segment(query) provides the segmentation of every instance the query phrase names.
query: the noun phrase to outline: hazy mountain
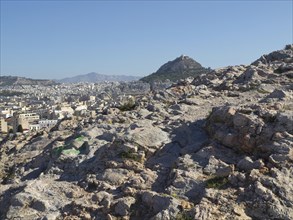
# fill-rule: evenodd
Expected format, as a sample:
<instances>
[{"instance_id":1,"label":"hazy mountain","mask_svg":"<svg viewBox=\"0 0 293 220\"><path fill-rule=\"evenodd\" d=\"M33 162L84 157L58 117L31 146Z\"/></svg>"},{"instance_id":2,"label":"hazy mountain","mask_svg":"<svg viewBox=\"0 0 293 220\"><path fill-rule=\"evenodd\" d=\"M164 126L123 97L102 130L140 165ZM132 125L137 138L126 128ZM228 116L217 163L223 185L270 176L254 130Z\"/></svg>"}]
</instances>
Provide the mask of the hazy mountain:
<instances>
[{"instance_id":1,"label":"hazy mountain","mask_svg":"<svg viewBox=\"0 0 293 220\"><path fill-rule=\"evenodd\" d=\"M211 70L201 66L201 64L197 62L188 56L183 55L173 60L168 62L163 65L154 73L145 77L140 79L140 80L145 82L160 81L164 81L167 79L172 80L170 81L175 81L189 77L194 77L200 74L209 72Z\"/></svg>"},{"instance_id":2,"label":"hazy mountain","mask_svg":"<svg viewBox=\"0 0 293 220\"><path fill-rule=\"evenodd\" d=\"M1 76L0 79L0 86L5 86L22 85L54 85L57 83L52 80L34 79L22 77L14 76Z\"/></svg>"},{"instance_id":3,"label":"hazy mountain","mask_svg":"<svg viewBox=\"0 0 293 220\"><path fill-rule=\"evenodd\" d=\"M90 82L97 83L95 82L114 81L129 81L138 80L139 78L140 77L121 75L108 75L92 72L87 74L82 75L78 75L73 77L64 78L59 80L56 80L56 82L65 83L73 83L86 82Z\"/></svg>"}]
</instances>

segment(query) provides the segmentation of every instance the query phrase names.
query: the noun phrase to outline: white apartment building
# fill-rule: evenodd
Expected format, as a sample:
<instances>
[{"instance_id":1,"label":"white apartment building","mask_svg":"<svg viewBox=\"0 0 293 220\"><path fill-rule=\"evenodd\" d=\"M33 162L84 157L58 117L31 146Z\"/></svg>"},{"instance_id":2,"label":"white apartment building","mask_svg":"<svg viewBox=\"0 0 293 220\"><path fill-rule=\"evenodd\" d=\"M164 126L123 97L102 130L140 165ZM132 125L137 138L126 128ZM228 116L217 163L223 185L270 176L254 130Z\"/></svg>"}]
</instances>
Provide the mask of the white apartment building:
<instances>
[{"instance_id":1,"label":"white apartment building","mask_svg":"<svg viewBox=\"0 0 293 220\"><path fill-rule=\"evenodd\" d=\"M29 130L32 131L37 131L41 129L40 125L38 124L30 124L29 126Z\"/></svg>"},{"instance_id":2,"label":"white apartment building","mask_svg":"<svg viewBox=\"0 0 293 220\"><path fill-rule=\"evenodd\" d=\"M55 126L57 124L58 120L39 120L39 123L38 123L41 129L42 128L49 128Z\"/></svg>"}]
</instances>

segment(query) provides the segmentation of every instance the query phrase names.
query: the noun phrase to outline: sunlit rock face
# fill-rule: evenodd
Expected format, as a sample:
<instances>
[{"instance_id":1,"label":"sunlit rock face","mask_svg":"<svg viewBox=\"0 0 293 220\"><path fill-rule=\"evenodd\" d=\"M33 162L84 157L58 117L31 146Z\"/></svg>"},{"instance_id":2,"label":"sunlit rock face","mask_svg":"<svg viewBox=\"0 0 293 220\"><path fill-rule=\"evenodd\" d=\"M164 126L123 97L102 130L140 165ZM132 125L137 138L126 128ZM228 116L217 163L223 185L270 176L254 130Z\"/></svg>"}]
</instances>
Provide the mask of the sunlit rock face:
<instances>
[{"instance_id":1,"label":"sunlit rock face","mask_svg":"<svg viewBox=\"0 0 293 220\"><path fill-rule=\"evenodd\" d=\"M164 89L154 90L150 89L143 93L123 94L122 90L132 91L131 86L115 84L104 88L104 93L97 94L95 114L78 114L63 118L53 128L32 132L11 134L2 140L0 150L0 219L168 219L293 219L293 165L293 119L292 44L283 49L263 56L252 64L226 67L192 78L183 79ZM189 68L189 58L184 55L175 60L177 64L167 63L160 71ZM135 91L145 88L135 84ZM92 108L90 101L87 110ZM84 94L88 90L81 90Z\"/></svg>"}]
</instances>

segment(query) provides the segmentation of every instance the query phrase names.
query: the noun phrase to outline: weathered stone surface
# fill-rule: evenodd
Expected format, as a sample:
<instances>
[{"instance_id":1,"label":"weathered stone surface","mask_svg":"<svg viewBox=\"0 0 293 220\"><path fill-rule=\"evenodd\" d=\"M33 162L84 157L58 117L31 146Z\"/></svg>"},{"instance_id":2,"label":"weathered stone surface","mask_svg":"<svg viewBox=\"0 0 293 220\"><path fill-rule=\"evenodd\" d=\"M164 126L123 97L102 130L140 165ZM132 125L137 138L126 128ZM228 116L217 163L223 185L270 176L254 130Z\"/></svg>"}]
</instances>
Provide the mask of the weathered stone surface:
<instances>
[{"instance_id":1,"label":"weathered stone surface","mask_svg":"<svg viewBox=\"0 0 293 220\"><path fill-rule=\"evenodd\" d=\"M126 197L119 199L119 200L115 206L115 213L120 216L125 216L129 215L129 213L131 205L135 203L135 198L131 197Z\"/></svg>"},{"instance_id":2,"label":"weathered stone surface","mask_svg":"<svg viewBox=\"0 0 293 220\"><path fill-rule=\"evenodd\" d=\"M192 79L186 79L167 86L153 85L145 91L138 92L145 86L126 84L112 84L102 93L97 95L96 105L88 106L96 114L67 117L50 130L32 133L11 135L1 139L0 156L0 219L139 219L143 220L154 219L248 219L293 219L293 186L293 129L292 62L292 44L284 49L265 55L251 65L230 66L215 70ZM125 94L130 91L136 91L135 95L129 96Z\"/></svg>"},{"instance_id":3,"label":"weathered stone surface","mask_svg":"<svg viewBox=\"0 0 293 220\"><path fill-rule=\"evenodd\" d=\"M126 134L125 138L131 142L133 142L139 144L140 146L144 146L157 148L161 146L161 145L170 141L168 133L167 133L163 131L159 128L155 127L150 124L147 124L147 127L139 127L132 130L129 130Z\"/></svg>"},{"instance_id":4,"label":"weathered stone surface","mask_svg":"<svg viewBox=\"0 0 293 220\"><path fill-rule=\"evenodd\" d=\"M240 170L246 171L246 172L251 170L254 169L259 169L263 167L264 167L264 162L261 160L253 161L250 157L246 157L244 158L237 163L237 168Z\"/></svg>"},{"instance_id":5,"label":"weathered stone surface","mask_svg":"<svg viewBox=\"0 0 293 220\"><path fill-rule=\"evenodd\" d=\"M132 172L128 171L129 170L118 168L120 169L107 169L103 172L104 173L100 175L96 178L106 181L112 185L119 185L123 183L127 178L131 176Z\"/></svg>"}]
</instances>

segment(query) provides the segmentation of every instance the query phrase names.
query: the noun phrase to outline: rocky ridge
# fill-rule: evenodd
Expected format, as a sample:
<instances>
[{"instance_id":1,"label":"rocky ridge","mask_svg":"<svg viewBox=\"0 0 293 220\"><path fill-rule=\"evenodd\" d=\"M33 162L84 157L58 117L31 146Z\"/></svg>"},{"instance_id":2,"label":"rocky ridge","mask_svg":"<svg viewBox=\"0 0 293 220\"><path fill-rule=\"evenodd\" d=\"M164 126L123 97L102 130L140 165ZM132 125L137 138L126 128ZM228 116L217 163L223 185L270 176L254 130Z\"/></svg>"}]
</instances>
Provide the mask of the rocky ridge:
<instances>
[{"instance_id":1,"label":"rocky ridge","mask_svg":"<svg viewBox=\"0 0 293 220\"><path fill-rule=\"evenodd\" d=\"M276 51L262 57L248 66L243 65L226 67L192 78L182 80L163 91L151 92L147 95L127 98L116 106L110 105L94 118L63 120L49 132L44 131L28 136L20 134L14 137L10 137L1 143L0 154L1 179L0 192L0 219L173 219L293 219L293 113L293 85L292 81L293 63L293 45L289 45L283 50Z\"/></svg>"}]
</instances>

